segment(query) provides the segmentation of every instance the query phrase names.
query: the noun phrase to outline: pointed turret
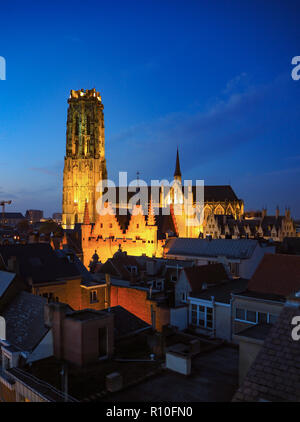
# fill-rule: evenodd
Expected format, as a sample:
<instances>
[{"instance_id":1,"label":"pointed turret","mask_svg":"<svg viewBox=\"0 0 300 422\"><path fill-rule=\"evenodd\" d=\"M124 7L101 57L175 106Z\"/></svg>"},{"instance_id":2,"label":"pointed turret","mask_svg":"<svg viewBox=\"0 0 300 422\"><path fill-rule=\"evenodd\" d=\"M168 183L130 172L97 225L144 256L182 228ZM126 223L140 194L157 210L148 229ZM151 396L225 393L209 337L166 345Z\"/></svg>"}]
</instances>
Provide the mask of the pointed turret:
<instances>
[{"instance_id":1,"label":"pointed turret","mask_svg":"<svg viewBox=\"0 0 300 422\"><path fill-rule=\"evenodd\" d=\"M151 196L148 210L148 214L147 225L150 226L155 226L156 223L155 218L154 210L153 207L152 198Z\"/></svg>"},{"instance_id":2,"label":"pointed turret","mask_svg":"<svg viewBox=\"0 0 300 422\"><path fill-rule=\"evenodd\" d=\"M177 148L176 165L174 175L174 180L178 180L181 184L181 173L180 166L179 155L178 146Z\"/></svg>"},{"instance_id":3,"label":"pointed turret","mask_svg":"<svg viewBox=\"0 0 300 422\"><path fill-rule=\"evenodd\" d=\"M86 200L85 205L84 213L83 224L85 225L89 225L90 223L89 213L88 208L88 203Z\"/></svg>"}]
</instances>

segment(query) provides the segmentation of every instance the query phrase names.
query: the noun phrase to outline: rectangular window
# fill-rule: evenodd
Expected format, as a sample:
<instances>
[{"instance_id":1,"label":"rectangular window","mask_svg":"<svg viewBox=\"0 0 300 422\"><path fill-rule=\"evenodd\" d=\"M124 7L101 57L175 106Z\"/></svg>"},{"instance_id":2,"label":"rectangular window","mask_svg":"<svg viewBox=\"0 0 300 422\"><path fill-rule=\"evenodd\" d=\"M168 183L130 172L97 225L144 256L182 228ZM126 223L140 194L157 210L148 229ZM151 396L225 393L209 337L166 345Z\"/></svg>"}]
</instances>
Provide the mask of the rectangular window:
<instances>
[{"instance_id":1,"label":"rectangular window","mask_svg":"<svg viewBox=\"0 0 300 422\"><path fill-rule=\"evenodd\" d=\"M212 329L213 327L213 308L205 306L195 304L191 304L191 324L199 327L202 328Z\"/></svg>"},{"instance_id":2,"label":"rectangular window","mask_svg":"<svg viewBox=\"0 0 300 422\"><path fill-rule=\"evenodd\" d=\"M256 323L256 312L254 311L249 311L247 310L246 316L246 320L250 322Z\"/></svg>"},{"instance_id":3,"label":"rectangular window","mask_svg":"<svg viewBox=\"0 0 300 422\"><path fill-rule=\"evenodd\" d=\"M197 325L197 311L193 311L192 309L191 316L191 321L193 325Z\"/></svg>"},{"instance_id":4,"label":"rectangular window","mask_svg":"<svg viewBox=\"0 0 300 422\"><path fill-rule=\"evenodd\" d=\"M267 323L268 318L267 317L267 313L258 312L258 323Z\"/></svg>"},{"instance_id":5,"label":"rectangular window","mask_svg":"<svg viewBox=\"0 0 300 422\"><path fill-rule=\"evenodd\" d=\"M254 324L263 324L267 323L274 324L277 318L277 316L269 313L256 311L248 310L240 308L236 308L236 310L235 315L236 313L235 319Z\"/></svg>"},{"instance_id":6,"label":"rectangular window","mask_svg":"<svg viewBox=\"0 0 300 422\"><path fill-rule=\"evenodd\" d=\"M269 315L269 322L270 324L274 324L277 320L278 319L278 315L270 314Z\"/></svg>"},{"instance_id":7,"label":"rectangular window","mask_svg":"<svg viewBox=\"0 0 300 422\"><path fill-rule=\"evenodd\" d=\"M246 313L245 309L240 308L236 308L236 319L242 320L246 320Z\"/></svg>"},{"instance_id":8,"label":"rectangular window","mask_svg":"<svg viewBox=\"0 0 300 422\"><path fill-rule=\"evenodd\" d=\"M232 275L237 276L239 275L239 264L237 263L229 263L229 267Z\"/></svg>"},{"instance_id":9,"label":"rectangular window","mask_svg":"<svg viewBox=\"0 0 300 422\"><path fill-rule=\"evenodd\" d=\"M98 302L97 301L97 292L98 291L94 290L90 292L90 303Z\"/></svg>"}]
</instances>

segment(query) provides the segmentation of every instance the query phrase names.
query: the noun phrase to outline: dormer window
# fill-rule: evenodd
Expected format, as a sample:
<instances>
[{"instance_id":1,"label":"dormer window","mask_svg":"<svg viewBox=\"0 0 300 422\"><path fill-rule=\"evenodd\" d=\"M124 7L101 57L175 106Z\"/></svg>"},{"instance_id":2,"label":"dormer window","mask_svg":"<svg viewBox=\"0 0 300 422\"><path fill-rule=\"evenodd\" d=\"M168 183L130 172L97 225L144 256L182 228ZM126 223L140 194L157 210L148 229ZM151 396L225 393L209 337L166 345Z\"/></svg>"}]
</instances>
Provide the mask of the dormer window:
<instances>
[{"instance_id":1,"label":"dormer window","mask_svg":"<svg viewBox=\"0 0 300 422\"><path fill-rule=\"evenodd\" d=\"M127 266L127 270L131 273L133 274L137 274L137 267L135 266Z\"/></svg>"}]
</instances>

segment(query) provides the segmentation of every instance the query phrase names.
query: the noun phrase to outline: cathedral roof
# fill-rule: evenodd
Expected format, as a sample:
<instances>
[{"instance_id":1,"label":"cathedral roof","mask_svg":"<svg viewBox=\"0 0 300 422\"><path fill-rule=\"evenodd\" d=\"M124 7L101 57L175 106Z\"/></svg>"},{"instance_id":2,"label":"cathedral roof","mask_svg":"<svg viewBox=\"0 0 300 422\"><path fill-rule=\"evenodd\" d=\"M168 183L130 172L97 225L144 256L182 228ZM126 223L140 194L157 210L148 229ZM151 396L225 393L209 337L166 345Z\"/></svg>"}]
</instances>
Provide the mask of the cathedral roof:
<instances>
[{"instance_id":1,"label":"cathedral roof","mask_svg":"<svg viewBox=\"0 0 300 422\"><path fill-rule=\"evenodd\" d=\"M238 198L230 185L204 185L204 198L205 202L215 202L234 201L238 201ZM127 192L127 188L116 187L116 203L119 204L120 202L120 194L122 189L124 189L123 193L128 202L137 192ZM148 194L148 201L150 201L151 193L151 186L147 186ZM196 198L196 186L192 187L194 198ZM157 189L160 195L161 191L161 187L158 185ZM148 210L148 203L147 208Z\"/></svg>"},{"instance_id":2,"label":"cathedral roof","mask_svg":"<svg viewBox=\"0 0 300 422\"><path fill-rule=\"evenodd\" d=\"M238 199L235 193L230 185L204 185L204 198L205 202L214 202L233 201L237 201ZM197 186L193 186L193 191L194 197L195 199L196 187Z\"/></svg>"}]
</instances>

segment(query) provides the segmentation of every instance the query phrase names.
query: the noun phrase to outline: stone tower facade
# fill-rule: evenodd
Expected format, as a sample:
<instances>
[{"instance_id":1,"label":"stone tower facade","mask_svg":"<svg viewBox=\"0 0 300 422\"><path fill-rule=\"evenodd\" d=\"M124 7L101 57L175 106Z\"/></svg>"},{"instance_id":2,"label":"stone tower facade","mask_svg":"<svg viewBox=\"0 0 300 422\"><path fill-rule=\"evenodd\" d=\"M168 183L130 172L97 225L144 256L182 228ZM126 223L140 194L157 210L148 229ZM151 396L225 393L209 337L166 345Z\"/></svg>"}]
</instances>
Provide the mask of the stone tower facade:
<instances>
[{"instance_id":1,"label":"stone tower facade","mask_svg":"<svg viewBox=\"0 0 300 422\"><path fill-rule=\"evenodd\" d=\"M66 142L66 152L64 164L63 187L63 210L62 223L64 228L74 228L74 224L83 222L85 206L87 201L90 221L93 223L96 222L96 205L99 194L95 189L99 181L107 178L106 162L105 157L105 145L103 105L100 94L95 89L87 90L82 90L77 91L71 90L70 96L68 100L69 108L68 107Z\"/></svg>"}]
</instances>

